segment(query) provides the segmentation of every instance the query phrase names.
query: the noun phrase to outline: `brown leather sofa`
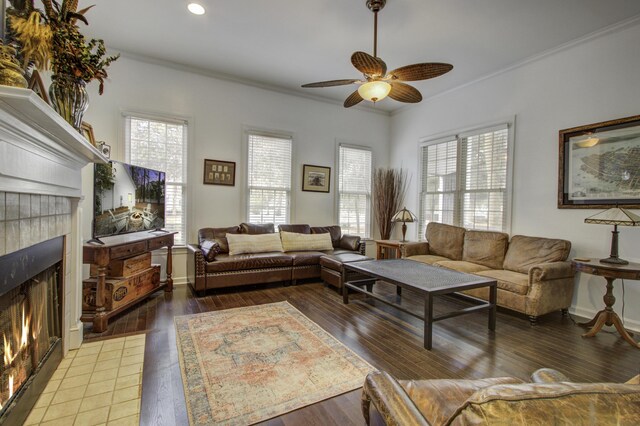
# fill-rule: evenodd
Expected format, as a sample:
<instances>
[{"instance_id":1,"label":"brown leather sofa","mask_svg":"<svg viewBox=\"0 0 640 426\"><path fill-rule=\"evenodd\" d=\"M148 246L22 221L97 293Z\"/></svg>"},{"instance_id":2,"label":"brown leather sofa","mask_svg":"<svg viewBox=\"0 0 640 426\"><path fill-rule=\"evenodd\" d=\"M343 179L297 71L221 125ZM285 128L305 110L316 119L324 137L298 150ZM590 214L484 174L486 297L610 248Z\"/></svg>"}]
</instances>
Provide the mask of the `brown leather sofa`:
<instances>
[{"instance_id":1,"label":"brown leather sofa","mask_svg":"<svg viewBox=\"0 0 640 426\"><path fill-rule=\"evenodd\" d=\"M319 251L274 252L248 254L230 255L226 234L262 234L275 232L274 224L253 224L243 223L238 226L222 228L203 228L198 231L198 244L188 244L187 273L190 287L199 295L211 289L284 281L295 284L296 280L321 277L320 257L327 254L354 253L364 253L365 244L358 236L342 235L340 226L311 227L307 224L291 224L278 226L281 231L309 234L330 234L333 250Z\"/></svg>"},{"instance_id":2,"label":"brown leather sofa","mask_svg":"<svg viewBox=\"0 0 640 426\"><path fill-rule=\"evenodd\" d=\"M473 380L397 380L385 372L374 371L366 377L362 395L362 409L365 420L369 425L371 402L388 426L403 425L559 425L640 425L640 374L624 384L612 383L574 383L561 373L550 369L540 369L533 373L531 383L526 383L516 378L508 377Z\"/></svg>"},{"instance_id":3,"label":"brown leather sofa","mask_svg":"<svg viewBox=\"0 0 640 426\"><path fill-rule=\"evenodd\" d=\"M497 305L528 315L532 325L536 323L538 316L559 310L565 313L571 304L573 294L575 270L568 258L572 244L567 240L515 235L509 239L507 234L499 232L467 230L463 228L434 222L427 224L426 236L427 242L408 243L401 246L402 257L424 263L491 278L497 280ZM465 291L469 295L486 300L490 297L487 288Z\"/></svg>"}]
</instances>

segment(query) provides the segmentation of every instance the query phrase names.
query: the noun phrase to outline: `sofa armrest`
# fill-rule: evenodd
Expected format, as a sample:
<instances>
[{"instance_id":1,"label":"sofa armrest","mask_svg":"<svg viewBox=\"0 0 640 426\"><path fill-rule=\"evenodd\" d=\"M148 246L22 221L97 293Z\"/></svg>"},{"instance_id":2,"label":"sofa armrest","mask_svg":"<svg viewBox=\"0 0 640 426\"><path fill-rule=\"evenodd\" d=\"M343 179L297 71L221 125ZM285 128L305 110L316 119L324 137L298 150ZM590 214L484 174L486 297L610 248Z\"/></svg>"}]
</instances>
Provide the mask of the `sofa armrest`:
<instances>
[{"instance_id":1,"label":"sofa armrest","mask_svg":"<svg viewBox=\"0 0 640 426\"><path fill-rule=\"evenodd\" d=\"M567 278L573 278L575 275L575 268L571 262L567 261L554 262L544 263L532 266L529 270L529 282L532 283Z\"/></svg>"},{"instance_id":2,"label":"sofa armrest","mask_svg":"<svg viewBox=\"0 0 640 426\"><path fill-rule=\"evenodd\" d=\"M532 383L549 383L566 382L570 382L570 379L563 374L556 370L548 368L537 369L531 376Z\"/></svg>"},{"instance_id":3,"label":"sofa armrest","mask_svg":"<svg viewBox=\"0 0 640 426\"><path fill-rule=\"evenodd\" d=\"M188 282L198 291L205 290L206 261L198 244L187 244L187 272Z\"/></svg>"},{"instance_id":4,"label":"sofa armrest","mask_svg":"<svg viewBox=\"0 0 640 426\"><path fill-rule=\"evenodd\" d=\"M363 414L369 425L369 403L372 402L382 417L387 426L416 425L430 425L424 417L400 384L395 379L385 372L376 371L368 374L365 380L362 396L362 404Z\"/></svg>"},{"instance_id":5,"label":"sofa armrest","mask_svg":"<svg viewBox=\"0 0 640 426\"><path fill-rule=\"evenodd\" d=\"M425 255L429 254L429 246L428 242L413 242L411 243L404 243L400 244L401 257L404 258L412 256L421 255Z\"/></svg>"}]
</instances>

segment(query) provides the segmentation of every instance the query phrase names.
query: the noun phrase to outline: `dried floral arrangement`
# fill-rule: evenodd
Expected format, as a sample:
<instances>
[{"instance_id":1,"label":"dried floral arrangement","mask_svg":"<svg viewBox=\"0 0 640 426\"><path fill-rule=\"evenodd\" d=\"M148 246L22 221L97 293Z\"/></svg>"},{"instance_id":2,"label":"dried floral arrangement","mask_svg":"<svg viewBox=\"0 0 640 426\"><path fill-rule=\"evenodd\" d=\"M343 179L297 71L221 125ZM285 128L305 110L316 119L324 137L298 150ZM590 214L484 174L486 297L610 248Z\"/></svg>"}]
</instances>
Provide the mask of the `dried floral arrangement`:
<instances>
[{"instance_id":1,"label":"dried floral arrangement","mask_svg":"<svg viewBox=\"0 0 640 426\"><path fill-rule=\"evenodd\" d=\"M388 240L391 236L395 224L391 220L397 211L401 208L408 185L406 170L400 169L391 169L379 168L374 171L373 182L373 199L374 215L378 224L381 239Z\"/></svg>"},{"instance_id":2,"label":"dried floral arrangement","mask_svg":"<svg viewBox=\"0 0 640 426\"><path fill-rule=\"evenodd\" d=\"M86 83L96 80L100 82L99 93L103 93L108 66L120 56L107 56L104 41L100 39L92 39L87 42L77 24L79 20L88 26L85 15L93 6L78 10L78 0L43 0L44 12L35 8L33 0L10 0L11 6L8 10L9 24L8 37L18 43L23 67L26 71L32 65L41 70L51 69L54 78L70 78L80 80Z\"/></svg>"}]
</instances>

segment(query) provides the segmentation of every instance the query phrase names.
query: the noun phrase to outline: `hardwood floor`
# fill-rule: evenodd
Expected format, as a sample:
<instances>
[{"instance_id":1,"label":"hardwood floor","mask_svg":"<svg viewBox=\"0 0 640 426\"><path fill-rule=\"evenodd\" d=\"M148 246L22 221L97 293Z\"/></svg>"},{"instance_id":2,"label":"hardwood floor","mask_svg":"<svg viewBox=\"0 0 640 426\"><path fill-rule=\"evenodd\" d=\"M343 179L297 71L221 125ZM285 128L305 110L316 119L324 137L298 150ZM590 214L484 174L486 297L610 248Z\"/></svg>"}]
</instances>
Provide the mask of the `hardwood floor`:
<instances>
[{"instance_id":1,"label":"hardwood floor","mask_svg":"<svg viewBox=\"0 0 640 426\"><path fill-rule=\"evenodd\" d=\"M480 312L439 322L434 325L433 350L423 350L422 321L359 294L350 296L350 304L344 305L338 292L319 283L303 283L296 286L269 285L226 290L197 299L186 286L177 286L172 294L159 293L113 320L105 333L93 334L85 329L85 339L95 339L141 332L147 332L140 425L187 425L188 421L175 340L174 316L274 302L287 301L378 369L385 370L399 378L472 378L514 376L526 380L533 371L542 367L556 368L575 381L592 382L623 382L640 372L640 351L624 341L615 333L602 332L587 340L580 335L586 331L558 312L540 318L539 326L531 327L526 318L507 311L498 311L496 332L487 330L487 312ZM360 389L310 406L262 423L266 425L364 425L360 409ZM466 305L463 300L447 297L435 302L436 315ZM403 291L402 304L420 313L423 305L409 291ZM376 285L376 292L395 298L395 286Z\"/></svg>"}]
</instances>

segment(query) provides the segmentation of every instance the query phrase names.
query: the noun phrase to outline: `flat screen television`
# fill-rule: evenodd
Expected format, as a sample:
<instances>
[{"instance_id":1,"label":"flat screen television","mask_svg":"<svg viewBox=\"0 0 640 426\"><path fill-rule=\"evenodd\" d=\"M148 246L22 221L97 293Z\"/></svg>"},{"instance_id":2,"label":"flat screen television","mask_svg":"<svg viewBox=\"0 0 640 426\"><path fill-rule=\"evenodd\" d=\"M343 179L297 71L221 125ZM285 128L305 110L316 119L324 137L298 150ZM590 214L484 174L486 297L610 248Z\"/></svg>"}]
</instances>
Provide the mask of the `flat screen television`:
<instances>
[{"instance_id":1,"label":"flat screen television","mask_svg":"<svg viewBox=\"0 0 640 426\"><path fill-rule=\"evenodd\" d=\"M165 224L165 172L132 165L111 160L108 164L96 164L94 168L94 205L93 238L143 231L161 230Z\"/></svg>"}]
</instances>

